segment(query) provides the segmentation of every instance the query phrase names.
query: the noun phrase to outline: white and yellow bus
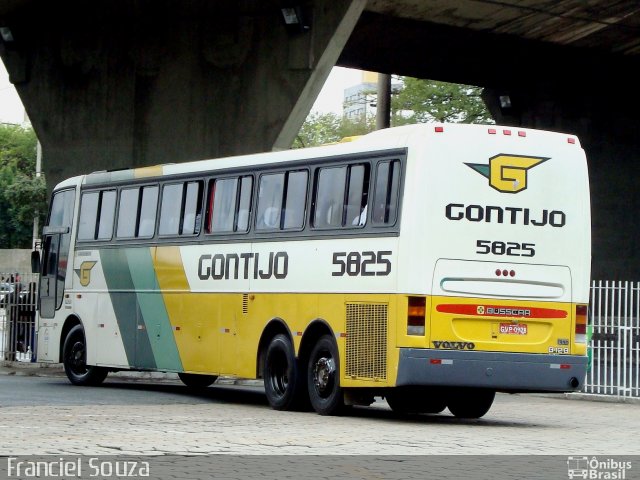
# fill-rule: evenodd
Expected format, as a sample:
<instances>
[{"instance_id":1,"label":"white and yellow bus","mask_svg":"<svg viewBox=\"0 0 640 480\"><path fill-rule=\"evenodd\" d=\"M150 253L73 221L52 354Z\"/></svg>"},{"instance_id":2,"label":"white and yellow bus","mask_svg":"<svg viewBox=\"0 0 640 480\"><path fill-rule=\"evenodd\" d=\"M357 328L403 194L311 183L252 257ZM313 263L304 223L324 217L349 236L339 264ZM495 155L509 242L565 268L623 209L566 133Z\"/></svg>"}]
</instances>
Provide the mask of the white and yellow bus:
<instances>
[{"instance_id":1,"label":"white and yellow bus","mask_svg":"<svg viewBox=\"0 0 640 480\"><path fill-rule=\"evenodd\" d=\"M55 187L43 238L37 356L40 362L63 362L71 383L92 386L103 381L110 370L175 371L187 386L208 387L219 375L263 379L267 398L273 408L285 410L310 406L321 414L336 414L349 405L367 405L382 395L394 411L438 413L447 408L457 417L480 417L489 410L496 392L563 392L581 389L587 364L585 335L590 267L590 210L586 158L576 136L518 128L450 124L410 126L379 131L345 144L118 171L99 172L68 179Z\"/></svg>"}]
</instances>

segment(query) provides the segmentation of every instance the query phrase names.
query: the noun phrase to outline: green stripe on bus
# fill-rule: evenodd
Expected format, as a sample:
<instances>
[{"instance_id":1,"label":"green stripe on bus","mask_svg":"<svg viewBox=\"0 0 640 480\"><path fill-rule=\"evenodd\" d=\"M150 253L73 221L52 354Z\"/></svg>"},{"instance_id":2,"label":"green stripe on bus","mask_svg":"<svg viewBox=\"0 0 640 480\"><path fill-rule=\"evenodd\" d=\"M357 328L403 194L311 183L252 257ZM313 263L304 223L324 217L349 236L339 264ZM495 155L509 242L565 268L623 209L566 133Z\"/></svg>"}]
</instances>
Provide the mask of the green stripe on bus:
<instances>
[{"instance_id":1,"label":"green stripe on bus","mask_svg":"<svg viewBox=\"0 0 640 480\"><path fill-rule=\"evenodd\" d=\"M85 185L89 185L122 181L129 180L134 178L134 171L129 169L125 170L121 170L110 172L98 172L90 174L85 177Z\"/></svg>"},{"instance_id":2,"label":"green stripe on bus","mask_svg":"<svg viewBox=\"0 0 640 480\"><path fill-rule=\"evenodd\" d=\"M137 297L148 338L153 354L157 368L163 370L183 371L182 365L172 328L156 276L151 255L150 249L146 248L127 249L126 253L133 283L137 293Z\"/></svg>"},{"instance_id":3,"label":"green stripe on bus","mask_svg":"<svg viewBox=\"0 0 640 480\"><path fill-rule=\"evenodd\" d=\"M142 315L136 294L127 258L126 249L104 249L99 252L109 293L118 324L129 366L145 368L155 368L155 363L153 353L146 330L139 329L137 325L145 325L139 319ZM140 252L148 249L135 249L134 251Z\"/></svg>"}]
</instances>

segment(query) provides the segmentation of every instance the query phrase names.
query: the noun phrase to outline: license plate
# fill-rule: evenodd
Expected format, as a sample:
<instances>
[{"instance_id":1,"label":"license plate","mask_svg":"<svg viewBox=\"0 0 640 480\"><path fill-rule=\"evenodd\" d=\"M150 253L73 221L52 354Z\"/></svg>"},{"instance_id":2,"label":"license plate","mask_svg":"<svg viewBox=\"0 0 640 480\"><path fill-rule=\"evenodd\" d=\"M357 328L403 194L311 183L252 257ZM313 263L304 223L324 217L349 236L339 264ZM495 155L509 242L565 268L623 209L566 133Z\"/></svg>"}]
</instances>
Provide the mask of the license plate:
<instances>
[{"instance_id":1,"label":"license plate","mask_svg":"<svg viewBox=\"0 0 640 480\"><path fill-rule=\"evenodd\" d=\"M510 335L527 335L528 331L528 327L527 324L520 324L504 323L500 323L500 333Z\"/></svg>"}]
</instances>

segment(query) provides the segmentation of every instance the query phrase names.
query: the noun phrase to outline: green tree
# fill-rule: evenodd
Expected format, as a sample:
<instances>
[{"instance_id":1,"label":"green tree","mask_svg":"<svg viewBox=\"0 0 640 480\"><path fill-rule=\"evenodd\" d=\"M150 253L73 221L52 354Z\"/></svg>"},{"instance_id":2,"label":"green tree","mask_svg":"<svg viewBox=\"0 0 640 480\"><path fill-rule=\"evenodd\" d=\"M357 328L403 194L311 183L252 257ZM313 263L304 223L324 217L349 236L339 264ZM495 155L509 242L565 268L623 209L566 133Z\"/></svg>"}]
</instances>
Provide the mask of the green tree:
<instances>
[{"instance_id":1,"label":"green tree","mask_svg":"<svg viewBox=\"0 0 640 480\"><path fill-rule=\"evenodd\" d=\"M424 80L408 77L402 77L402 86L392 99L392 125L434 122L469 123L493 123L491 116L481 98L482 88L473 86L429 80Z\"/></svg>"},{"instance_id":2,"label":"green tree","mask_svg":"<svg viewBox=\"0 0 640 480\"><path fill-rule=\"evenodd\" d=\"M347 137L361 135L371 132L375 127L375 119L367 119L367 121L352 121L334 113L325 113L311 112L303 124L294 141L293 148L302 148L329 144L338 142Z\"/></svg>"},{"instance_id":3,"label":"green tree","mask_svg":"<svg viewBox=\"0 0 640 480\"><path fill-rule=\"evenodd\" d=\"M30 248L31 244L34 214L38 213L42 221L46 210L46 187L43 177L36 178L35 173L37 139L32 129L13 125L0 125L0 248Z\"/></svg>"}]
</instances>

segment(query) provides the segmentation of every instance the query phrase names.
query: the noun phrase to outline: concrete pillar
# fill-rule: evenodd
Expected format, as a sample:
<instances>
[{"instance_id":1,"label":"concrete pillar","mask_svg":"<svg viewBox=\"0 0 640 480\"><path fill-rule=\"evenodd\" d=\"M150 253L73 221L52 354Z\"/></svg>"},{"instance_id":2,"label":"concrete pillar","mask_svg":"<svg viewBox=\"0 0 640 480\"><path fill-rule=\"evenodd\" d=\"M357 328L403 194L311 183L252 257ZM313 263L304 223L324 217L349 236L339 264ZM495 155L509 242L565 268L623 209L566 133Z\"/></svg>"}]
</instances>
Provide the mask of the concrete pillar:
<instances>
[{"instance_id":1,"label":"concrete pillar","mask_svg":"<svg viewBox=\"0 0 640 480\"><path fill-rule=\"evenodd\" d=\"M613 74L606 78L593 79L587 76L570 83L560 82L555 86L523 87L506 89L486 89L483 96L497 123L544 129L575 134L579 137L587 156L590 178L592 221L592 278L596 280L625 280L636 281L640 276L640 165L640 138L637 127L637 117L640 110L640 101L635 91L637 87L627 82L624 76ZM501 107L499 96L510 96L511 106L507 108Z\"/></svg>"},{"instance_id":2,"label":"concrete pillar","mask_svg":"<svg viewBox=\"0 0 640 480\"><path fill-rule=\"evenodd\" d=\"M0 54L21 97L43 147L43 167L49 188L65 177L96 170L122 168L257 152L289 147L363 10L366 0L303 0L285 3L275 0L192 0L87 1L69 0L61 2L40 2L3 20L13 30L14 42L0 42ZM286 24L281 7L301 17L299 23Z\"/></svg>"}]
</instances>

